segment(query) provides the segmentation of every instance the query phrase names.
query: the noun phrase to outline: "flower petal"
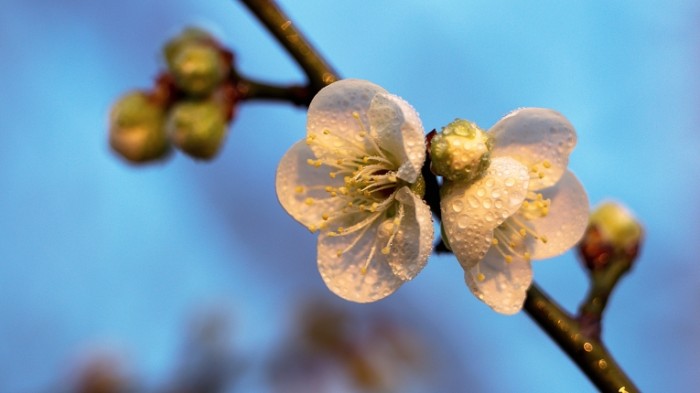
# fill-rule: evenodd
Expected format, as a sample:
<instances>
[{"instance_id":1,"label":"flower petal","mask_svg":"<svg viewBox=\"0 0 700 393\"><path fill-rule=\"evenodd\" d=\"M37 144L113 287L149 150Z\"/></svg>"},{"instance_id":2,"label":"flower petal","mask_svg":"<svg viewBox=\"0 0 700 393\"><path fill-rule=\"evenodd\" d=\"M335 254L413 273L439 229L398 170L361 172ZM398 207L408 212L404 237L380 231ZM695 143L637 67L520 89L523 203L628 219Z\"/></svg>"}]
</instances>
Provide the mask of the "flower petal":
<instances>
[{"instance_id":1,"label":"flower petal","mask_svg":"<svg viewBox=\"0 0 700 393\"><path fill-rule=\"evenodd\" d=\"M342 186L342 179L334 179L329 176L330 168L324 165L316 167L307 163L308 159L315 159L314 155L310 148L302 141L294 144L285 154L281 160L276 173L276 189L279 202L290 215L311 230L318 227L321 222L323 213L337 211L342 208L342 201L337 198L331 198L324 186Z\"/></svg>"},{"instance_id":2,"label":"flower petal","mask_svg":"<svg viewBox=\"0 0 700 393\"><path fill-rule=\"evenodd\" d=\"M546 235L547 243L527 237L530 243L527 247L530 251L533 259L540 259L553 257L561 254L576 244L581 238L588 224L589 208L589 202L584 188L572 172L566 171L557 184L552 187L540 191L544 198L551 198L551 205L549 209L549 213L546 217L533 219L528 222L539 236Z\"/></svg>"},{"instance_id":3,"label":"flower petal","mask_svg":"<svg viewBox=\"0 0 700 393\"><path fill-rule=\"evenodd\" d=\"M461 264L466 269L473 267L482 259L491 245L494 229L519 209L526 196L528 187L529 175L527 169L516 160L506 157L493 159L487 171L483 177L471 183L457 182L446 182L441 197L441 206L443 225L451 248Z\"/></svg>"},{"instance_id":4,"label":"flower petal","mask_svg":"<svg viewBox=\"0 0 700 393\"><path fill-rule=\"evenodd\" d=\"M411 105L399 97L391 94L378 93L372 101L367 114L372 133L377 139L377 144L390 153L399 165L397 176L410 183L414 182L419 175L426 155L424 129L416 111Z\"/></svg>"},{"instance_id":5,"label":"flower petal","mask_svg":"<svg viewBox=\"0 0 700 393\"><path fill-rule=\"evenodd\" d=\"M430 209L425 202L407 187L403 187L396 193L396 199L403 205L404 215L399 225L399 229L393 242L387 260L394 274L404 280L411 280L423 269L432 250L433 233L434 231Z\"/></svg>"},{"instance_id":6,"label":"flower petal","mask_svg":"<svg viewBox=\"0 0 700 393\"><path fill-rule=\"evenodd\" d=\"M488 133L492 136L494 142L492 157L509 156L518 160L529 169L533 171L533 178L530 184L530 190L537 190L551 186L556 183L566 170L570 154L576 143L576 133L572 124L561 114L550 109L538 108L524 108L515 111L504 117L491 128Z\"/></svg>"},{"instance_id":7,"label":"flower petal","mask_svg":"<svg viewBox=\"0 0 700 393\"><path fill-rule=\"evenodd\" d=\"M382 244L378 241L379 219L372 226L365 231L341 236L329 236L324 233L320 233L318 241L318 265L321 276L330 290L342 298L360 303L378 301L396 291L405 281L394 274L387 260L387 256L381 253ZM343 251L355 243L350 249L339 255L339 251ZM365 265L367 270L363 272Z\"/></svg>"},{"instance_id":8,"label":"flower petal","mask_svg":"<svg viewBox=\"0 0 700 393\"><path fill-rule=\"evenodd\" d=\"M307 138L315 138L315 142L310 145L318 158L334 157L342 153L347 154L349 149L359 146L364 150L365 144L359 135L362 130L369 131L369 125L367 114L371 101L377 93L387 93L382 87L367 81L356 79L345 79L333 83L320 90L310 103L307 118Z\"/></svg>"},{"instance_id":9,"label":"flower petal","mask_svg":"<svg viewBox=\"0 0 700 393\"><path fill-rule=\"evenodd\" d=\"M510 315L518 312L522 307L526 296L526 292L532 281L532 270L529 262L519 257L513 258L512 262L506 262L502 255L493 247L478 265L465 270L465 280L472 293L497 312Z\"/></svg>"}]
</instances>

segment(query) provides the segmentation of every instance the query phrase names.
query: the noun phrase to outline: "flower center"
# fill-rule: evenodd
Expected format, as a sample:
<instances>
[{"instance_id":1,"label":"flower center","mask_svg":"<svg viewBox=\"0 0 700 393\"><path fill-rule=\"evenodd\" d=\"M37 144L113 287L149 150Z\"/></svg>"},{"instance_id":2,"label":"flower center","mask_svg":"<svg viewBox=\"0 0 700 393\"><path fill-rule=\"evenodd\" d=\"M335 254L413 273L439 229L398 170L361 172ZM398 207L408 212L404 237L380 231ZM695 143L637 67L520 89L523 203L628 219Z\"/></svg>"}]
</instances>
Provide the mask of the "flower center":
<instances>
[{"instance_id":1,"label":"flower center","mask_svg":"<svg viewBox=\"0 0 700 393\"><path fill-rule=\"evenodd\" d=\"M379 221L374 242L362 270L364 275L377 250L384 254L389 254L393 242L398 232L400 222L403 217L403 206L393 197L397 189L407 183L397 177L398 165L389 153L380 148L376 137L367 130L362 122L358 113L354 111L353 116L357 122L359 129L353 136L342 135L330 129L324 129L321 134L309 134L305 140L308 145L318 147L325 153L322 157L307 160L307 164L318 168L323 167L329 170L329 184L317 186L328 194L332 206L341 206L334 210L324 211L320 222L309 227L312 231L327 230L329 236L345 236L355 234L353 240L343 249L336 250L338 257L352 249L375 223ZM312 206L315 202L314 198L306 198L305 203Z\"/></svg>"},{"instance_id":2,"label":"flower center","mask_svg":"<svg viewBox=\"0 0 700 393\"><path fill-rule=\"evenodd\" d=\"M551 199L546 199L539 193L529 192L525 200L518 211L507 219L494 230L494 236L492 240L492 245L503 257L507 263L511 263L516 256L528 262L531 260L531 254L527 246L526 240L529 238L547 243L548 239L545 235L537 233L534 229L531 221L540 218L544 218L549 214L549 210L551 203ZM483 274L476 277L482 280Z\"/></svg>"}]
</instances>

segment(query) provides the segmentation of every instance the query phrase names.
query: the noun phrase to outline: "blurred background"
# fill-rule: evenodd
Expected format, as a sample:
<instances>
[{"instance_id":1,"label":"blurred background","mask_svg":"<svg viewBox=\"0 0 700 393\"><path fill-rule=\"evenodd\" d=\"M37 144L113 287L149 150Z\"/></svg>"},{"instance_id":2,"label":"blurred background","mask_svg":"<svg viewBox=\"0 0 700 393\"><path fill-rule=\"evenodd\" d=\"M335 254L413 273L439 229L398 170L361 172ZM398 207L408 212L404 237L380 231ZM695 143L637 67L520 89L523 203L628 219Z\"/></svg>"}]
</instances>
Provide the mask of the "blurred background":
<instances>
[{"instance_id":1,"label":"blurred background","mask_svg":"<svg viewBox=\"0 0 700 393\"><path fill-rule=\"evenodd\" d=\"M0 11L0 393L153 391L163 392L593 392L593 386L523 312L510 318L493 312L469 293L454 257L432 257L422 274L385 300L365 306L342 301L327 290L315 267L315 236L287 216L276 201L273 178L277 163L288 147L305 134L305 111L282 104L258 103L241 106L221 155L213 163L198 163L178 153L165 163L142 167L129 166L109 151L106 136L109 105L126 90L152 87L152 79L164 67L159 55L162 44L188 24L207 28L236 53L240 70L251 77L283 83L302 83L303 74L251 15L235 0L173 1L1 0ZM690 0L580 1L477 1L288 2L280 4L343 76L369 79L410 102L419 111L426 129L438 128L460 116L487 128L512 109L527 106L553 107L567 116L579 131L579 142L569 165L587 188L592 205L611 199L626 203L646 225L647 238L633 272L620 283L607 309L603 336L615 357L643 391L692 392L700 383L700 268L695 250L700 233L700 210L695 198L700 174L699 85L700 6ZM568 310L574 311L587 290L587 279L574 254L534 264L536 281Z\"/></svg>"}]
</instances>

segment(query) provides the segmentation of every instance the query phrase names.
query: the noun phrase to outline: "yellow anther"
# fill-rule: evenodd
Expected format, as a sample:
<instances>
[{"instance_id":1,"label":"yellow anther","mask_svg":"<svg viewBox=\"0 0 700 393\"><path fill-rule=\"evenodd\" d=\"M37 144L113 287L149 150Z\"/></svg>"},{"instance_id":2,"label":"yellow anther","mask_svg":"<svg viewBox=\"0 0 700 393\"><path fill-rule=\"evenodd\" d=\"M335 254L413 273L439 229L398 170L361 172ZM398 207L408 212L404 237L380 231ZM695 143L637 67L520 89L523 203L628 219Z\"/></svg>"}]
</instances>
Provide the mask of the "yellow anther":
<instances>
[{"instance_id":1,"label":"yellow anther","mask_svg":"<svg viewBox=\"0 0 700 393\"><path fill-rule=\"evenodd\" d=\"M382 247L381 252L382 254L387 255L390 253L390 248L388 246L383 248Z\"/></svg>"},{"instance_id":2,"label":"yellow anther","mask_svg":"<svg viewBox=\"0 0 700 393\"><path fill-rule=\"evenodd\" d=\"M498 239L494 238L493 238L491 242L493 246L494 245L498 245L499 243Z\"/></svg>"},{"instance_id":3,"label":"yellow anther","mask_svg":"<svg viewBox=\"0 0 700 393\"><path fill-rule=\"evenodd\" d=\"M353 111L352 114L352 115L355 119L359 119L360 117L359 113L357 111Z\"/></svg>"},{"instance_id":4,"label":"yellow anther","mask_svg":"<svg viewBox=\"0 0 700 393\"><path fill-rule=\"evenodd\" d=\"M331 132L327 129L325 129L322 131L324 135L329 135L330 133Z\"/></svg>"},{"instance_id":5,"label":"yellow anther","mask_svg":"<svg viewBox=\"0 0 700 393\"><path fill-rule=\"evenodd\" d=\"M334 191L334 188L330 186L326 186L325 189L326 192L330 193Z\"/></svg>"},{"instance_id":6,"label":"yellow anther","mask_svg":"<svg viewBox=\"0 0 700 393\"><path fill-rule=\"evenodd\" d=\"M331 178L335 179L337 175L337 173L335 172L330 172L329 174L330 178Z\"/></svg>"},{"instance_id":7,"label":"yellow anther","mask_svg":"<svg viewBox=\"0 0 700 393\"><path fill-rule=\"evenodd\" d=\"M338 250L336 253L337 258L338 257L341 257L343 253L343 251L342 250Z\"/></svg>"},{"instance_id":8,"label":"yellow anther","mask_svg":"<svg viewBox=\"0 0 700 393\"><path fill-rule=\"evenodd\" d=\"M337 232L337 233L342 234L345 230L345 228L343 227L338 227Z\"/></svg>"},{"instance_id":9,"label":"yellow anther","mask_svg":"<svg viewBox=\"0 0 700 393\"><path fill-rule=\"evenodd\" d=\"M362 275L365 275L367 273L367 269L364 265L363 267L361 267L360 271Z\"/></svg>"},{"instance_id":10,"label":"yellow anther","mask_svg":"<svg viewBox=\"0 0 700 393\"><path fill-rule=\"evenodd\" d=\"M361 131L359 134L359 136L363 138L366 137L367 133L365 131Z\"/></svg>"},{"instance_id":11,"label":"yellow anther","mask_svg":"<svg viewBox=\"0 0 700 393\"><path fill-rule=\"evenodd\" d=\"M363 158L362 156L362 160L364 163L368 163L369 162L369 158L368 156L364 156Z\"/></svg>"},{"instance_id":12,"label":"yellow anther","mask_svg":"<svg viewBox=\"0 0 700 393\"><path fill-rule=\"evenodd\" d=\"M551 168L552 165L551 164L548 160L544 160L542 163L542 164L544 167L545 168Z\"/></svg>"},{"instance_id":13,"label":"yellow anther","mask_svg":"<svg viewBox=\"0 0 700 393\"><path fill-rule=\"evenodd\" d=\"M512 263L513 260L512 256L508 255L507 254L504 258L507 263Z\"/></svg>"},{"instance_id":14,"label":"yellow anther","mask_svg":"<svg viewBox=\"0 0 700 393\"><path fill-rule=\"evenodd\" d=\"M309 231L313 233L317 231L318 230L317 226L312 224L308 226Z\"/></svg>"},{"instance_id":15,"label":"yellow anther","mask_svg":"<svg viewBox=\"0 0 700 393\"><path fill-rule=\"evenodd\" d=\"M302 186L298 186L295 188L295 192L298 194L300 194L304 193L304 187Z\"/></svg>"},{"instance_id":16,"label":"yellow anther","mask_svg":"<svg viewBox=\"0 0 700 393\"><path fill-rule=\"evenodd\" d=\"M531 256L532 255L528 252L525 252L523 255L524 259L528 262L530 262Z\"/></svg>"},{"instance_id":17,"label":"yellow anther","mask_svg":"<svg viewBox=\"0 0 700 393\"><path fill-rule=\"evenodd\" d=\"M545 175L543 174L545 173L539 172L538 174L538 178L541 179L543 179Z\"/></svg>"},{"instance_id":18,"label":"yellow anther","mask_svg":"<svg viewBox=\"0 0 700 393\"><path fill-rule=\"evenodd\" d=\"M526 229L522 228L519 230L519 234L523 237L526 237L527 233Z\"/></svg>"},{"instance_id":19,"label":"yellow anther","mask_svg":"<svg viewBox=\"0 0 700 393\"><path fill-rule=\"evenodd\" d=\"M478 273L477 278L478 281L483 282L485 279L485 275L481 273Z\"/></svg>"},{"instance_id":20,"label":"yellow anther","mask_svg":"<svg viewBox=\"0 0 700 393\"><path fill-rule=\"evenodd\" d=\"M304 202L306 205L310 206L314 204L314 200L311 198L306 198Z\"/></svg>"},{"instance_id":21,"label":"yellow anther","mask_svg":"<svg viewBox=\"0 0 700 393\"><path fill-rule=\"evenodd\" d=\"M547 243L548 242L548 238L546 236L542 235L541 234L540 239L543 243Z\"/></svg>"},{"instance_id":22,"label":"yellow anther","mask_svg":"<svg viewBox=\"0 0 700 393\"><path fill-rule=\"evenodd\" d=\"M329 219L330 217L328 213L324 212L322 215L322 218L324 221Z\"/></svg>"},{"instance_id":23,"label":"yellow anther","mask_svg":"<svg viewBox=\"0 0 700 393\"><path fill-rule=\"evenodd\" d=\"M340 186L338 190L341 194L345 195L348 195L348 189L346 187L342 186L341 187Z\"/></svg>"}]
</instances>

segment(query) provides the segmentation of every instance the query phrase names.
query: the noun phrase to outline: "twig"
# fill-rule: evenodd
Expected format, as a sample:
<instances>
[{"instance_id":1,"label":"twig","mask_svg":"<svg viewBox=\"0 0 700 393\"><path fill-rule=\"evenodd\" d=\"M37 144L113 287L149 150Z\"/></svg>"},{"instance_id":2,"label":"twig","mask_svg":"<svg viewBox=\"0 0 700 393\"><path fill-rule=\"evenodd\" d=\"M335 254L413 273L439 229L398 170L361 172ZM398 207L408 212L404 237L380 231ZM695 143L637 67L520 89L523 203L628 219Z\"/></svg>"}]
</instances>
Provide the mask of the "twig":
<instances>
[{"instance_id":1,"label":"twig","mask_svg":"<svg viewBox=\"0 0 700 393\"><path fill-rule=\"evenodd\" d=\"M312 95L325 86L339 79L338 75L316 51L300 31L296 29L292 22L272 0L240 0L261 22L267 29L297 62L308 77L310 86L314 91Z\"/></svg>"},{"instance_id":2,"label":"twig","mask_svg":"<svg viewBox=\"0 0 700 393\"><path fill-rule=\"evenodd\" d=\"M619 366L602 342L586 335L581 331L579 323L564 311L533 283L527 293L524 309L528 314L558 345L584 373L601 392L628 393L638 392L639 390Z\"/></svg>"}]
</instances>

